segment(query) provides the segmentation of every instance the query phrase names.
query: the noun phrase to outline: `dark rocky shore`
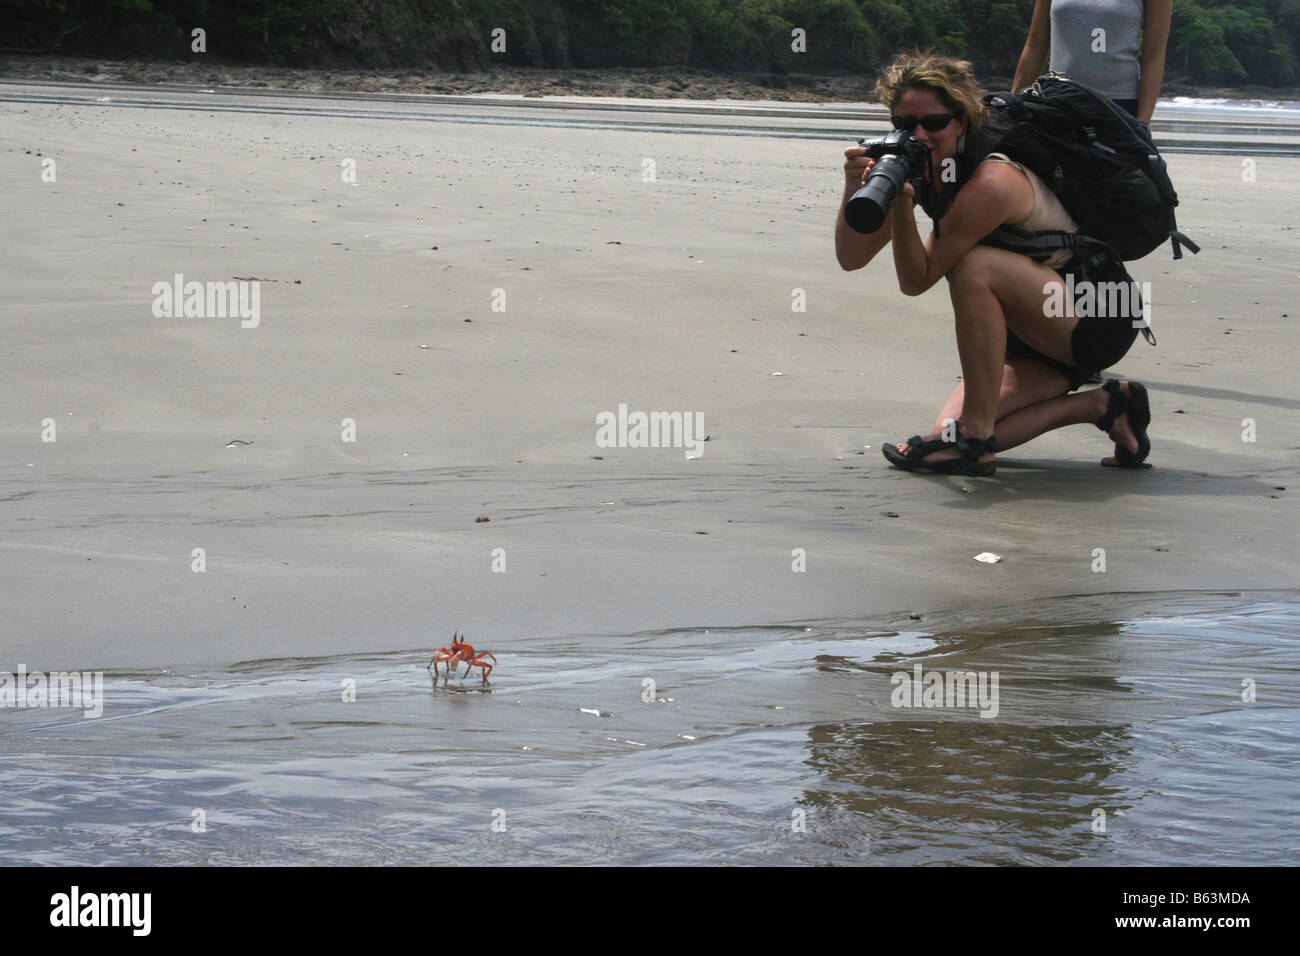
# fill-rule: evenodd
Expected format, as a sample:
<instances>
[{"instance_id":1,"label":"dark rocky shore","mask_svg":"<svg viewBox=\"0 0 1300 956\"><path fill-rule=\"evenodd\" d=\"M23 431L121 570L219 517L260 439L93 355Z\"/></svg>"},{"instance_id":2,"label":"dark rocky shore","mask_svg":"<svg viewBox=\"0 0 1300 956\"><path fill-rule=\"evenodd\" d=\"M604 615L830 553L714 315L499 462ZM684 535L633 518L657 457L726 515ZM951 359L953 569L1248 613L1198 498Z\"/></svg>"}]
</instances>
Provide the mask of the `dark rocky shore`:
<instances>
[{"instance_id":1,"label":"dark rocky shore","mask_svg":"<svg viewBox=\"0 0 1300 956\"><path fill-rule=\"evenodd\" d=\"M665 99L740 99L808 102L847 102L873 100L874 76L846 75L720 73L682 68L545 69L517 67L470 73L457 73L415 69L354 71L229 64L213 60L178 62L118 60L9 54L0 57L0 79L33 79L67 81L317 91L434 94L502 93L529 96L563 95ZM1171 77L1164 84L1163 95L1300 100L1300 91L1245 87L1228 89L1199 87ZM991 76L982 78L987 89L1008 88L1011 77Z\"/></svg>"}]
</instances>

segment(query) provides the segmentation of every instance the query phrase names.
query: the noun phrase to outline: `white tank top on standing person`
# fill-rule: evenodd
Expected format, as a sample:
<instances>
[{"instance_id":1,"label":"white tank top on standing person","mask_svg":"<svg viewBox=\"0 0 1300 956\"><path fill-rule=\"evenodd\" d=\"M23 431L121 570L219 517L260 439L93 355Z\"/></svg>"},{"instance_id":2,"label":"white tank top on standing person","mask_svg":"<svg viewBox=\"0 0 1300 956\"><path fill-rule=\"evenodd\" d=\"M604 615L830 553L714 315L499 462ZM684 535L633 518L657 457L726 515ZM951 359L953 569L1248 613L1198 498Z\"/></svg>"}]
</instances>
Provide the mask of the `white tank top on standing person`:
<instances>
[{"instance_id":1,"label":"white tank top on standing person","mask_svg":"<svg viewBox=\"0 0 1300 956\"><path fill-rule=\"evenodd\" d=\"M1050 15L1050 70L1064 74L1114 99L1136 99L1138 95L1141 45L1140 39L1144 18L1144 0L1052 0Z\"/></svg>"}]
</instances>

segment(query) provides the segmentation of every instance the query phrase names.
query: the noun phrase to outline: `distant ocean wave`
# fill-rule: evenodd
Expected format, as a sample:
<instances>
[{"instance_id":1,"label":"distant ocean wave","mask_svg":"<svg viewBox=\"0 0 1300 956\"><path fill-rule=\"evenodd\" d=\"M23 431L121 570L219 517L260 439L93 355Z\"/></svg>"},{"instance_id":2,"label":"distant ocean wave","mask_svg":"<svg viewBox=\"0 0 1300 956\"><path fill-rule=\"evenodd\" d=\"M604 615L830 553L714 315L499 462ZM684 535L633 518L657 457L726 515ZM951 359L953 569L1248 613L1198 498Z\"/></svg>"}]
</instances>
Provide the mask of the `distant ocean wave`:
<instances>
[{"instance_id":1,"label":"distant ocean wave","mask_svg":"<svg viewBox=\"0 0 1300 956\"><path fill-rule=\"evenodd\" d=\"M1179 96L1158 101L1158 107L1185 110L1202 110L1218 112L1267 112L1285 115L1289 117L1300 116L1300 101L1257 99L1240 99Z\"/></svg>"}]
</instances>

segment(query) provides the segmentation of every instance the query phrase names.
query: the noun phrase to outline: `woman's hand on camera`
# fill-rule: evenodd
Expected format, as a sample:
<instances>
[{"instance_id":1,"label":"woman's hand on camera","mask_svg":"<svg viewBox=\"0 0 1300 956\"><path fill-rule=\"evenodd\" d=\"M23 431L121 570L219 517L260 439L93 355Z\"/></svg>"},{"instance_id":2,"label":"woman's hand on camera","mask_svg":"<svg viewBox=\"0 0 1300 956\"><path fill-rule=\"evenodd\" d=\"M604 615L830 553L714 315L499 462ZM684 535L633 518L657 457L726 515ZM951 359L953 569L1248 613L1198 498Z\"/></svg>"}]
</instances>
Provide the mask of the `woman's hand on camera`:
<instances>
[{"instance_id":1,"label":"woman's hand on camera","mask_svg":"<svg viewBox=\"0 0 1300 956\"><path fill-rule=\"evenodd\" d=\"M846 180L846 184L852 186L856 189L861 187L875 164L875 160L866 156L866 150L860 146L854 146L845 149L845 159L844 168Z\"/></svg>"},{"instance_id":2,"label":"woman's hand on camera","mask_svg":"<svg viewBox=\"0 0 1300 956\"><path fill-rule=\"evenodd\" d=\"M877 230L870 234L859 233L850 227L845 217L845 209L851 198L862 187L876 164L875 160L866 155L866 149L858 144L845 149L844 171L845 175L845 188L835 226L836 257L840 267L846 271L860 269L867 265L890 240L891 232L890 222L888 217Z\"/></svg>"}]
</instances>

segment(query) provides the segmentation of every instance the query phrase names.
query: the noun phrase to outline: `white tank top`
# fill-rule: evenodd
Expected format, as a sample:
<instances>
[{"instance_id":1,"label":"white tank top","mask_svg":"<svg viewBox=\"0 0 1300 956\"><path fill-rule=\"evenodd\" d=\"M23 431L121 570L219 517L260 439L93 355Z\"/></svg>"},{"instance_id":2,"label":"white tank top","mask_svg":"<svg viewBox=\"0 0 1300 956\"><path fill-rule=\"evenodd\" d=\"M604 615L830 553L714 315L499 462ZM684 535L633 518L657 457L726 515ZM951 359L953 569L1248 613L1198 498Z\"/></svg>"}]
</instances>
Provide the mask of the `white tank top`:
<instances>
[{"instance_id":1,"label":"white tank top","mask_svg":"<svg viewBox=\"0 0 1300 956\"><path fill-rule=\"evenodd\" d=\"M1059 230L1073 233L1078 231L1078 224L1066 210L1059 199L1037 174L1023 165L1010 159L1006 154L994 152L988 155L984 161L1005 162L1020 170L1026 177L1033 189L1033 202L1030 212L1023 220L1010 224L1032 231ZM1069 249L1062 249L1046 260L1044 264L1053 269L1068 262L1072 254Z\"/></svg>"}]
</instances>

